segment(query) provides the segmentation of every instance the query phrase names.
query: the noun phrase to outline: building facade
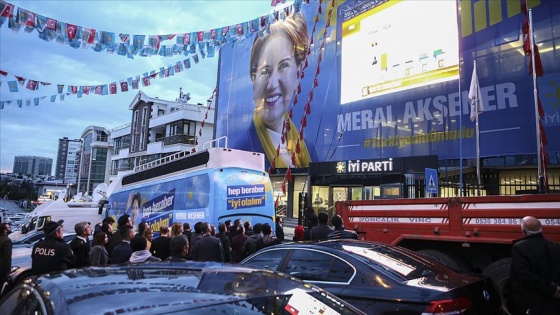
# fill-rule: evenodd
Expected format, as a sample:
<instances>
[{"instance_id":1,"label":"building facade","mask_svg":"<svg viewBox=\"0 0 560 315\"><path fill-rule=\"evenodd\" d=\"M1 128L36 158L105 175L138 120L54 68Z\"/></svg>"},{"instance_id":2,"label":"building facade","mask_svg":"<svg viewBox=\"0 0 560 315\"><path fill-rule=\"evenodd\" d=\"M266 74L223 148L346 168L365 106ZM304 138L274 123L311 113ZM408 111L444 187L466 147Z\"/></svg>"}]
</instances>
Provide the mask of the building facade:
<instances>
[{"instance_id":1,"label":"building facade","mask_svg":"<svg viewBox=\"0 0 560 315\"><path fill-rule=\"evenodd\" d=\"M303 59L296 76L281 77L292 97L278 93L281 71L266 64L254 64L260 59L253 57L262 47L238 43L221 47L218 80L216 137L226 136L232 148L266 153L279 215L296 218L304 207L311 205L315 211L331 209L336 201L385 198L415 198L428 196L426 189L427 168L435 170L439 185L435 190L438 196L506 195L560 191L560 121L558 112L560 72L557 17L560 13L560 2L550 0L526 1L525 8L531 10L539 53L534 63L527 51L528 27L521 27L528 20L520 1L377 1L358 0L337 2L337 17L316 19L320 4L314 1L300 8L307 23L300 23L299 19L278 21L269 30L298 27L298 34L309 36L301 49L306 56L293 56ZM415 167L382 168L403 159L413 161ZM265 45L266 37L256 31L247 42ZM265 121L273 118L285 126L282 131ZM271 118L270 112L282 106L286 114ZM310 151L309 163L299 157L304 150ZM474 102L482 103L482 113L474 112ZM280 167L274 164L280 159L284 160ZM286 168L290 158L294 167Z\"/></svg>"},{"instance_id":2,"label":"building facade","mask_svg":"<svg viewBox=\"0 0 560 315\"><path fill-rule=\"evenodd\" d=\"M189 96L180 92L179 98L175 101L170 101L149 97L140 90L128 106L132 112L130 123L115 128L110 131L111 156L110 161L110 181L114 180L118 175L123 175L133 172L135 167L164 158L179 152L190 151L213 140L214 112L212 104L213 98L209 99L207 104L195 104L189 103Z\"/></svg>"},{"instance_id":3,"label":"building facade","mask_svg":"<svg viewBox=\"0 0 560 315\"><path fill-rule=\"evenodd\" d=\"M34 156L15 156L14 160L13 173L15 174L19 174L37 176L51 176L52 170L53 159L44 157Z\"/></svg>"},{"instance_id":4,"label":"building facade","mask_svg":"<svg viewBox=\"0 0 560 315\"><path fill-rule=\"evenodd\" d=\"M64 181L66 183L76 183L78 175L78 153L81 147L81 139L69 139L66 137L59 139L57 155L57 161L55 175L55 179Z\"/></svg>"},{"instance_id":5,"label":"building facade","mask_svg":"<svg viewBox=\"0 0 560 315\"><path fill-rule=\"evenodd\" d=\"M103 127L93 126L89 126L84 129L81 136L82 146L79 152L79 165L76 191L87 195L91 195L95 187L102 183L106 183L106 179L108 178L109 144L108 140L109 136L109 131Z\"/></svg>"}]
</instances>

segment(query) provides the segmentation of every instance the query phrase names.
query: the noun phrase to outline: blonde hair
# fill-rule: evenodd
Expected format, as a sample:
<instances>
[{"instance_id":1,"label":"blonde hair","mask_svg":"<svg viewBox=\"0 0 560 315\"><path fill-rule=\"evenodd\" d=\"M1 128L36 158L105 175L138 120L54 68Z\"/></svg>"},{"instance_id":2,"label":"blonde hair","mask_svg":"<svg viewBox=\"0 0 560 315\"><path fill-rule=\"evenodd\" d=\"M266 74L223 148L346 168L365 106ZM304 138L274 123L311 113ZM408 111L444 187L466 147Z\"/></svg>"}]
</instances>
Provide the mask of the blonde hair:
<instances>
[{"instance_id":1,"label":"blonde hair","mask_svg":"<svg viewBox=\"0 0 560 315\"><path fill-rule=\"evenodd\" d=\"M255 38L252 48L250 58L250 76L252 81L254 81L258 67L258 61L263 47L272 34L274 34L278 32L285 35L290 40L293 45L293 52L297 66L299 66L306 58L308 47L308 36L306 20L301 13L294 13L283 21L279 20L270 25L270 32L268 35L261 37L257 35Z\"/></svg>"},{"instance_id":2,"label":"blonde hair","mask_svg":"<svg viewBox=\"0 0 560 315\"><path fill-rule=\"evenodd\" d=\"M182 224L178 222L174 222L171 228L171 237L182 234Z\"/></svg>"}]
</instances>

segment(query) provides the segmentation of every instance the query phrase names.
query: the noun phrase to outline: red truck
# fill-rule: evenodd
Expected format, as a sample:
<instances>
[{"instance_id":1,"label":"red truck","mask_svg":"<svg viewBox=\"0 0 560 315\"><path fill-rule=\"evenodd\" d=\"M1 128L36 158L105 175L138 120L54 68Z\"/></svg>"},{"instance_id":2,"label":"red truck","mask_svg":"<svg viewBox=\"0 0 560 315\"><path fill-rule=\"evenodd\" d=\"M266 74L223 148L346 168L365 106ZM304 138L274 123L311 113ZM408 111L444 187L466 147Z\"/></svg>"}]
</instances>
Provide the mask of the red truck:
<instances>
[{"instance_id":1,"label":"red truck","mask_svg":"<svg viewBox=\"0 0 560 315\"><path fill-rule=\"evenodd\" d=\"M512 242L524 236L520 228L521 219L525 216L535 216L541 221L545 237L560 243L560 194L544 195L493 196L477 197L407 199L379 200L341 201L336 203L336 213L342 216L347 229L356 230L361 238L400 246L414 250L454 268L461 270L480 272L490 276L495 282L501 292L508 280L510 267Z\"/></svg>"}]
</instances>

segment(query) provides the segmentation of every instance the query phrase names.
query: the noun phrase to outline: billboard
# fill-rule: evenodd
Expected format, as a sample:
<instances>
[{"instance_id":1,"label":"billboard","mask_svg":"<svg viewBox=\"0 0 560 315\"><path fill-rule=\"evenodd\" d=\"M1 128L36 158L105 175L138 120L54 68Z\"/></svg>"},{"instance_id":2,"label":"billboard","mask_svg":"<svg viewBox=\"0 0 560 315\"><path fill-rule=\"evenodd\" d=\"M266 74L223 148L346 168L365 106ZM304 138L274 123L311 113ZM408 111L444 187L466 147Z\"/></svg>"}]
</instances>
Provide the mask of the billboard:
<instances>
[{"instance_id":1,"label":"billboard","mask_svg":"<svg viewBox=\"0 0 560 315\"><path fill-rule=\"evenodd\" d=\"M216 137L227 136L229 147L266 153L269 163L305 168L310 161L314 162L436 155L441 159L476 158L475 123L470 120L470 104L468 93L475 58L485 111L479 117L481 157L526 154L535 154L537 149L533 78L528 74L529 58L523 54L522 15L520 4L515 1L367 1L355 0L345 2L337 1L331 19L327 19L331 1L320 5L316 0L302 6L299 13L306 19L305 31L298 34L307 37L307 45L294 44L299 40L288 31L275 36L283 27L274 25L279 23L298 24L289 18L281 15L269 29L221 47L216 114ZM537 37L545 74L538 82L540 96L545 112L543 121L548 137L547 152L560 152L559 128L560 124L560 61L555 52L554 17L560 15L560 1L533 0L527 3L533 12ZM298 64L302 51L306 57ZM297 136L303 136L304 141L297 141Z\"/></svg>"}]
</instances>

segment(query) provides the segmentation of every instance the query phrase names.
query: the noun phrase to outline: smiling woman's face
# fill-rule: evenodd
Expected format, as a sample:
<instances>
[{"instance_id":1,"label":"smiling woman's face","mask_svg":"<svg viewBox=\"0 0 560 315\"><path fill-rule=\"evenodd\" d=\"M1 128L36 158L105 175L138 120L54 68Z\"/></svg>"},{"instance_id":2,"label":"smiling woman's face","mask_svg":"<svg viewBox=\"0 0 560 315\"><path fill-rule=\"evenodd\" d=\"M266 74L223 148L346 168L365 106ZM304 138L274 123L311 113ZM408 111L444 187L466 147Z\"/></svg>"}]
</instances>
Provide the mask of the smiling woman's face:
<instances>
[{"instance_id":1,"label":"smiling woman's face","mask_svg":"<svg viewBox=\"0 0 560 315\"><path fill-rule=\"evenodd\" d=\"M257 65L253 87L253 97L256 110L263 122L268 128L280 133L284 122L283 115L289 107L293 94L298 83L298 73L299 67L296 63L293 46L291 42L286 36L281 33L276 33L271 35L263 46Z\"/></svg>"}]
</instances>

